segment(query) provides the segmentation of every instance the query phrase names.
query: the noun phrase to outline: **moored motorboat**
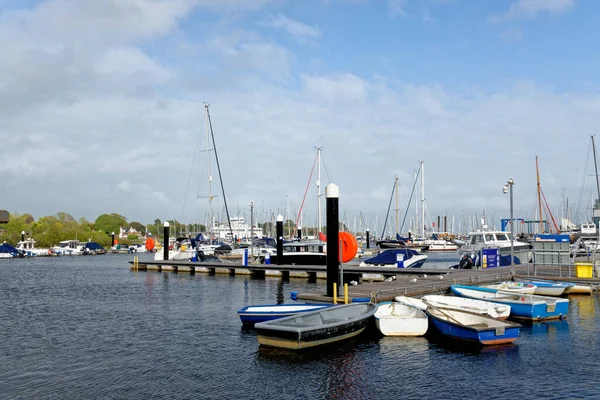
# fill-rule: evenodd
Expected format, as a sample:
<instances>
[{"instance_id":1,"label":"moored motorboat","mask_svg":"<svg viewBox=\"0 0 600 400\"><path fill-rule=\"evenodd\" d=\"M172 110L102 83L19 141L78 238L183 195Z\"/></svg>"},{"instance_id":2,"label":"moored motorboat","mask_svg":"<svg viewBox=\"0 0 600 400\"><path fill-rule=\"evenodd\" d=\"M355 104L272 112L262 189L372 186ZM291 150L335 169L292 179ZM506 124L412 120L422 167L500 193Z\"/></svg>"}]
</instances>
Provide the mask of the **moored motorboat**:
<instances>
[{"instance_id":1,"label":"moored motorboat","mask_svg":"<svg viewBox=\"0 0 600 400\"><path fill-rule=\"evenodd\" d=\"M451 338L466 341L483 345L494 345L512 343L517 339L519 334L521 325L510 321L499 320L491 317L459 310L433 307L429 306L426 311L427 314L430 318L432 325L442 334Z\"/></svg>"},{"instance_id":2,"label":"moored motorboat","mask_svg":"<svg viewBox=\"0 0 600 400\"><path fill-rule=\"evenodd\" d=\"M241 320L244 325L252 325L258 323L302 313L319 310L328 307L332 306L332 304L317 304L297 303L295 304L280 304L258 305L253 305L247 306L239 310L238 314Z\"/></svg>"},{"instance_id":3,"label":"moored motorboat","mask_svg":"<svg viewBox=\"0 0 600 400\"><path fill-rule=\"evenodd\" d=\"M492 302L461 297L454 296L432 295L426 295L420 299L401 296L397 296L395 300L404 304L409 304L424 310L426 309L428 304L435 307L453 309L475 313L475 314L486 315L498 319L506 319L510 314L511 306Z\"/></svg>"},{"instance_id":4,"label":"moored motorboat","mask_svg":"<svg viewBox=\"0 0 600 400\"><path fill-rule=\"evenodd\" d=\"M2 242L4 243L0 243L0 258L14 258L18 256L18 250L14 247L6 242Z\"/></svg>"},{"instance_id":5,"label":"moored motorboat","mask_svg":"<svg viewBox=\"0 0 600 400\"><path fill-rule=\"evenodd\" d=\"M426 315L421 309L396 302L383 302L378 304L377 310L374 315L376 326L383 335L390 336L422 336L427 332L428 326L428 320Z\"/></svg>"},{"instance_id":6,"label":"moored motorboat","mask_svg":"<svg viewBox=\"0 0 600 400\"><path fill-rule=\"evenodd\" d=\"M511 317L540 321L541 320L558 319L566 317L568 311L569 299L511 292L484 287L459 285L451 285L451 289L454 294L464 297L494 302L511 306Z\"/></svg>"},{"instance_id":7,"label":"moored motorboat","mask_svg":"<svg viewBox=\"0 0 600 400\"><path fill-rule=\"evenodd\" d=\"M255 324L259 345L296 350L318 346L343 340L356 336L364 331L377 308L374 303L353 303L329 307L318 310Z\"/></svg>"}]
</instances>

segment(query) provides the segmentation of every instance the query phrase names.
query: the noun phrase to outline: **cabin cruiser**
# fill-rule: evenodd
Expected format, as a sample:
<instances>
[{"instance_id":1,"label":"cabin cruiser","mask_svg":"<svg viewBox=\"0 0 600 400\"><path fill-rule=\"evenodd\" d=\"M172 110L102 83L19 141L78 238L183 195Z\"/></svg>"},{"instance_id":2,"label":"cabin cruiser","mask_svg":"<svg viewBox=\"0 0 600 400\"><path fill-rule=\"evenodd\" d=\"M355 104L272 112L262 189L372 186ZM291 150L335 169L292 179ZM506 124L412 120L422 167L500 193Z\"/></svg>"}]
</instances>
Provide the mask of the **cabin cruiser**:
<instances>
[{"instance_id":1,"label":"cabin cruiser","mask_svg":"<svg viewBox=\"0 0 600 400\"><path fill-rule=\"evenodd\" d=\"M499 248L501 254L510 254L511 248L511 233L503 231L477 231L469 233L468 237L461 249L462 250L470 252L478 252L484 248ZM516 239L513 239L513 247L515 251L528 250L532 247L529 243L520 241Z\"/></svg>"},{"instance_id":2,"label":"cabin cruiser","mask_svg":"<svg viewBox=\"0 0 600 400\"><path fill-rule=\"evenodd\" d=\"M35 248L35 241L32 237L18 242L16 247L17 251L27 257L36 256L44 256L49 255L50 249L46 248Z\"/></svg>"},{"instance_id":3,"label":"cabin cruiser","mask_svg":"<svg viewBox=\"0 0 600 400\"><path fill-rule=\"evenodd\" d=\"M231 246L222 243L214 244L203 243L201 234L194 238L188 238L184 237L176 238L175 242L170 246L168 260L193 261L205 261L206 258L215 258L219 254L224 254L231 251ZM164 259L163 251L159 251L155 253L154 259L160 261Z\"/></svg>"},{"instance_id":4,"label":"cabin cruiser","mask_svg":"<svg viewBox=\"0 0 600 400\"><path fill-rule=\"evenodd\" d=\"M302 240L298 241L295 241L283 243L282 264L299 265L326 265L327 261L326 254L326 242L318 240ZM272 264L277 264L277 252L276 247L260 247L261 254L259 255L260 263L270 262Z\"/></svg>"},{"instance_id":5,"label":"cabin cruiser","mask_svg":"<svg viewBox=\"0 0 600 400\"><path fill-rule=\"evenodd\" d=\"M60 242L57 246L53 246L49 251L49 254L64 255L81 255L85 254L85 245L80 244L79 240L65 240Z\"/></svg>"},{"instance_id":6,"label":"cabin cruiser","mask_svg":"<svg viewBox=\"0 0 600 400\"><path fill-rule=\"evenodd\" d=\"M454 251L458 250L459 246L452 242L442 238L440 238L434 233L430 238L426 239L419 240L415 240L415 245L419 245L427 247L427 251Z\"/></svg>"}]
</instances>

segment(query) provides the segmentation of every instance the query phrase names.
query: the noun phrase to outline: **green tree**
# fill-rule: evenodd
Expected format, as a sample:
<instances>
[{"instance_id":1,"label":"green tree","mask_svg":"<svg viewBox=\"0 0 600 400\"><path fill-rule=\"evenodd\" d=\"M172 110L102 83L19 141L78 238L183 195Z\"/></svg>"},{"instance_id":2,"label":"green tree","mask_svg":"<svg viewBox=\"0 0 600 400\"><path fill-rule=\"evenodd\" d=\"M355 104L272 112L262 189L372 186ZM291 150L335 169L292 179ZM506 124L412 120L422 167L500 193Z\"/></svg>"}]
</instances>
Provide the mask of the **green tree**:
<instances>
[{"instance_id":1,"label":"green tree","mask_svg":"<svg viewBox=\"0 0 600 400\"><path fill-rule=\"evenodd\" d=\"M139 222L134 221L129 224L129 227L134 229L138 232L144 234L146 230L146 226L142 224Z\"/></svg>"},{"instance_id":2,"label":"green tree","mask_svg":"<svg viewBox=\"0 0 600 400\"><path fill-rule=\"evenodd\" d=\"M109 235L113 232L118 235L119 231L119 228L128 226L126 218L118 214L112 213L114 214L103 214L98 217L97 218L94 224L96 230L104 232Z\"/></svg>"}]
</instances>

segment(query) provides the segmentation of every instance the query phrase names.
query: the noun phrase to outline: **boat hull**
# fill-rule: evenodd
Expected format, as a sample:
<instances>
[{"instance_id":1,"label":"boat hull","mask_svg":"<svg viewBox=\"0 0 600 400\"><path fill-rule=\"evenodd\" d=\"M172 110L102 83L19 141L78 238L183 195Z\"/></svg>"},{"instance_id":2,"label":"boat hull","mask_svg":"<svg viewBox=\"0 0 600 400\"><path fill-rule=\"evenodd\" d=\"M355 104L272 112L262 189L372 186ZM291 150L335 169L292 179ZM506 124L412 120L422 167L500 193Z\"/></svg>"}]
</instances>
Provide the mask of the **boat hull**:
<instances>
[{"instance_id":1,"label":"boat hull","mask_svg":"<svg viewBox=\"0 0 600 400\"><path fill-rule=\"evenodd\" d=\"M440 333L454 339L474 343L481 345L497 345L511 343L517 339L520 331L520 325L511 322L496 320L492 318L454 310L442 309L428 308L427 313L433 325ZM468 316L469 325L463 324L461 320L463 316ZM447 315L451 317L444 317Z\"/></svg>"},{"instance_id":2,"label":"boat hull","mask_svg":"<svg viewBox=\"0 0 600 400\"><path fill-rule=\"evenodd\" d=\"M510 315L515 318L539 321L564 318L568 313L569 300L543 296L505 292L483 287L477 287L458 285L451 285L452 292L459 296L510 305L511 309Z\"/></svg>"},{"instance_id":3,"label":"boat hull","mask_svg":"<svg viewBox=\"0 0 600 400\"><path fill-rule=\"evenodd\" d=\"M345 305L329 307L319 310L256 324L257 338L260 345L295 350L309 348L345 340L358 335L365 330L377 307L370 303L353 303Z\"/></svg>"},{"instance_id":4,"label":"boat hull","mask_svg":"<svg viewBox=\"0 0 600 400\"><path fill-rule=\"evenodd\" d=\"M241 321L244 325L253 325L257 323L268 321L293 315L305 312L309 312L332 306L329 304L295 304L291 305L279 304L270 305L248 306L243 308L238 311L238 315Z\"/></svg>"},{"instance_id":5,"label":"boat hull","mask_svg":"<svg viewBox=\"0 0 600 400\"><path fill-rule=\"evenodd\" d=\"M426 315L422 310L399 303L389 302L379 303L376 313L374 315L376 326L383 335L388 336L422 336L427 332L428 326L428 320Z\"/></svg>"}]
</instances>

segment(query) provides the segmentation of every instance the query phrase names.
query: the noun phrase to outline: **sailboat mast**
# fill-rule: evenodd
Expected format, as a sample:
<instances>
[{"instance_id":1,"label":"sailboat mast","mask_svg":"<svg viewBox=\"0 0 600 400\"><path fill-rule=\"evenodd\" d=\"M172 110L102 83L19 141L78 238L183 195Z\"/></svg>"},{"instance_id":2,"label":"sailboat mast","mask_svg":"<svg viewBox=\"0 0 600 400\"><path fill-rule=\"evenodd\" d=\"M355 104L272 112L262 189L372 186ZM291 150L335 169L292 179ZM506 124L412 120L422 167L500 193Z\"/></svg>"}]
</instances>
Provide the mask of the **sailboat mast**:
<instances>
[{"instance_id":1,"label":"sailboat mast","mask_svg":"<svg viewBox=\"0 0 600 400\"><path fill-rule=\"evenodd\" d=\"M424 181L424 162L420 160L421 176L421 229L422 235L421 233L421 238L425 239L425 202Z\"/></svg>"},{"instance_id":2,"label":"sailboat mast","mask_svg":"<svg viewBox=\"0 0 600 400\"><path fill-rule=\"evenodd\" d=\"M321 172L320 168L321 162L320 157L321 159L321 147L317 147L317 165L318 169L317 180L317 187L318 209L318 218L317 216L318 222L318 232L321 233L322 231L321 208Z\"/></svg>"},{"instance_id":3,"label":"sailboat mast","mask_svg":"<svg viewBox=\"0 0 600 400\"><path fill-rule=\"evenodd\" d=\"M541 192L540 177L539 173L538 158L536 154L536 170L537 180L538 200L539 216L539 220L540 234L544 232L542 218L542 213Z\"/></svg>"},{"instance_id":4,"label":"sailboat mast","mask_svg":"<svg viewBox=\"0 0 600 400\"><path fill-rule=\"evenodd\" d=\"M398 235L400 233L399 230L399 217L398 212L399 214L398 201L398 176L395 176L395 199L396 207L395 212L396 210L395 217L395 231Z\"/></svg>"},{"instance_id":5,"label":"sailboat mast","mask_svg":"<svg viewBox=\"0 0 600 400\"><path fill-rule=\"evenodd\" d=\"M594 135L591 136L591 137L593 153L595 170L596 180L597 189L598 195L598 200L600 203L600 184L598 176L598 170L596 152L595 148Z\"/></svg>"},{"instance_id":6,"label":"sailboat mast","mask_svg":"<svg viewBox=\"0 0 600 400\"><path fill-rule=\"evenodd\" d=\"M419 215L419 210L418 206L419 202L415 200L415 213L414 218L413 233L414 235L418 235L420 231L420 229L418 229L419 221L418 223ZM415 185L417 184L418 180L418 175L419 171L417 170L416 169L414 179Z\"/></svg>"},{"instance_id":7,"label":"sailboat mast","mask_svg":"<svg viewBox=\"0 0 600 400\"><path fill-rule=\"evenodd\" d=\"M213 229L212 204L213 199L211 191L212 181L211 169L210 146L210 140L209 117L208 104L205 104L205 114L207 130L207 139L206 143L207 161L208 185L208 194L207 192L208 200L208 225L210 242L212 245L213 235Z\"/></svg>"},{"instance_id":8,"label":"sailboat mast","mask_svg":"<svg viewBox=\"0 0 600 400\"><path fill-rule=\"evenodd\" d=\"M210 134L212 138L213 150L214 150L217 169L218 170L221 189L227 218L227 221L231 235L232 239L234 238L230 220L230 215L228 209L223 183L218 156L217 153L216 145L213 132L211 118L210 119L209 107L206 103L205 106ZM211 229L212 232L212 226Z\"/></svg>"}]
</instances>

